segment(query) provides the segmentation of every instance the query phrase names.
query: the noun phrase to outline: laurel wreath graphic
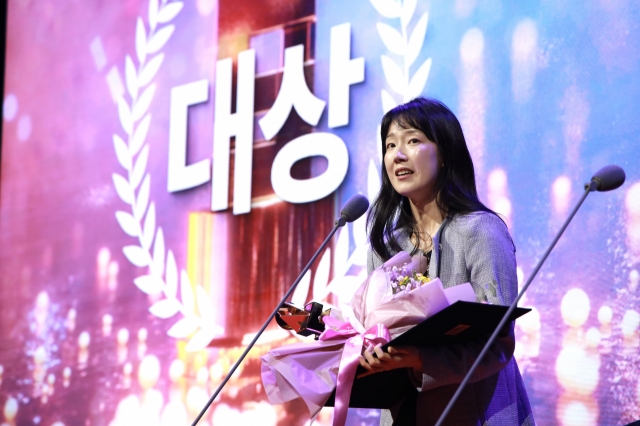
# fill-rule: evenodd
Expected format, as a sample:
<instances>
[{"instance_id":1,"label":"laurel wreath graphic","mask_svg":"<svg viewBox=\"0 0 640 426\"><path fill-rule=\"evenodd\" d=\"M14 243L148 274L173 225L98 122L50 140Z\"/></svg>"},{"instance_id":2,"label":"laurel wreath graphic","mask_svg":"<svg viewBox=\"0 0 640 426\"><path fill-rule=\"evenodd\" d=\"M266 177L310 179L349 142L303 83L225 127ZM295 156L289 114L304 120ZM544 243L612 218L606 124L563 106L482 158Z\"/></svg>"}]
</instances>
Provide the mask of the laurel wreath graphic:
<instances>
[{"instance_id":1,"label":"laurel wreath graphic","mask_svg":"<svg viewBox=\"0 0 640 426\"><path fill-rule=\"evenodd\" d=\"M391 90L402 97L402 102L406 102L420 95L423 91L430 72L432 60L428 58L422 63L411 78L409 68L414 64L422 49L428 25L428 12L423 13L409 36L408 27L413 18L417 4L417 0L404 0L401 4L394 0L369 0L379 14L386 18L395 19L400 18L400 31L385 23L377 22L377 29L380 37L387 50L393 54L400 56L402 61L401 66L387 55L381 55L381 61L385 79ZM382 88L381 95L383 113L398 105L396 98L386 90Z\"/></svg>"},{"instance_id":2,"label":"laurel wreath graphic","mask_svg":"<svg viewBox=\"0 0 640 426\"><path fill-rule=\"evenodd\" d=\"M137 239L137 244L125 246L122 252L134 266L149 268L149 273L133 280L135 284L144 294L165 296L148 308L150 313L159 318L168 319L179 313L183 315L166 333L175 339L189 338L186 349L192 352L203 348L222 331L214 323L214 308L211 300L205 289L199 285L195 285L195 295L187 273L182 269L179 274L173 251L166 249L162 228L156 225L156 208L150 197L151 176L146 170L149 154L149 146L146 139L152 117L148 111L157 86L152 82L164 59L164 54L160 52L174 32L175 26L169 24L183 9L183 1L149 0L148 13L148 32L141 16L137 19L135 37L135 49L138 67L128 54L125 59L125 79L127 92L131 99L129 104L123 95L118 102L118 113L121 126L126 135L125 139L114 133L113 140L116 156L126 175L112 173L112 180L119 198L130 207L130 211L117 211L115 215L118 223L126 234Z\"/></svg>"}]
</instances>

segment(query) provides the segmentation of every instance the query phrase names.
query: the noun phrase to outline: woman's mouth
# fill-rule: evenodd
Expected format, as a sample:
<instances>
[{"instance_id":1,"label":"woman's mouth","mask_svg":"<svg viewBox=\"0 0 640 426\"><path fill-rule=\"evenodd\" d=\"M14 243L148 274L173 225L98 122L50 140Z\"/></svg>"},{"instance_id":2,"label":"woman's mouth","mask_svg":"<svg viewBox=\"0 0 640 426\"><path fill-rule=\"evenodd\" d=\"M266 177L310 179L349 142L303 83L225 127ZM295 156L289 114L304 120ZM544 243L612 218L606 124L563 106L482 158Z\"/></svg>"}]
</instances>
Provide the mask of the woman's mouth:
<instances>
[{"instance_id":1,"label":"woman's mouth","mask_svg":"<svg viewBox=\"0 0 640 426\"><path fill-rule=\"evenodd\" d=\"M403 168L404 169L399 169L395 171L395 175L398 177L401 177L409 175L414 173L412 170Z\"/></svg>"}]
</instances>

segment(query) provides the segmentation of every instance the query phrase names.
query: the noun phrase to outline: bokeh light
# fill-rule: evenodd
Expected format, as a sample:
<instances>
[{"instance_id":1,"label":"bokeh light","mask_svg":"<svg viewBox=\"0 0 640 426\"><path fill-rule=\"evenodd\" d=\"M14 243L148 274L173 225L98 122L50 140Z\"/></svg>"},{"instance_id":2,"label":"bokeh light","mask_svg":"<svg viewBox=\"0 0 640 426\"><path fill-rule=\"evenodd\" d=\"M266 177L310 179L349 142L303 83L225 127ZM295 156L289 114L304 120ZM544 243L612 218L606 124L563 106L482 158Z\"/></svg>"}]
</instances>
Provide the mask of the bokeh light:
<instances>
[{"instance_id":1,"label":"bokeh light","mask_svg":"<svg viewBox=\"0 0 640 426\"><path fill-rule=\"evenodd\" d=\"M597 348L600 343L602 337L600 332L597 328L593 327L591 327L587 332L585 338L586 336L586 342L588 347L591 348Z\"/></svg>"},{"instance_id":2,"label":"bokeh light","mask_svg":"<svg viewBox=\"0 0 640 426\"><path fill-rule=\"evenodd\" d=\"M554 214L556 215L558 219L564 219L564 217L568 212L571 196L571 192L572 186L571 181L568 177L563 175L558 177L553 183L551 192L552 196L552 206Z\"/></svg>"},{"instance_id":3,"label":"bokeh light","mask_svg":"<svg viewBox=\"0 0 640 426\"><path fill-rule=\"evenodd\" d=\"M11 397L6 400L3 411L5 419L10 422L13 422L17 414L19 406L18 407L18 402L15 398Z\"/></svg>"},{"instance_id":4,"label":"bokeh light","mask_svg":"<svg viewBox=\"0 0 640 426\"><path fill-rule=\"evenodd\" d=\"M561 312L564 323L574 328L582 326L588 319L590 311L590 302L589 297L585 291L579 288L575 288L568 290L562 299L561 304Z\"/></svg>"},{"instance_id":5,"label":"bokeh light","mask_svg":"<svg viewBox=\"0 0 640 426\"><path fill-rule=\"evenodd\" d=\"M138 379L139 383L143 389L147 390L155 386L160 376L160 372L161 368L159 359L154 355L146 355L142 360L139 366L138 373Z\"/></svg>"},{"instance_id":6,"label":"bokeh light","mask_svg":"<svg viewBox=\"0 0 640 426\"><path fill-rule=\"evenodd\" d=\"M8 121L12 121L16 117L18 110L18 100L15 94L6 94L3 104L3 116L4 120Z\"/></svg>"},{"instance_id":7,"label":"bokeh light","mask_svg":"<svg viewBox=\"0 0 640 426\"><path fill-rule=\"evenodd\" d=\"M528 334L532 334L540 331L541 325L540 313L535 307L531 307L531 311L527 314L517 320L517 324L524 333Z\"/></svg>"},{"instance_id":8,"label":"bokeh light","mask_svg":"<svg viewBox=\"0 0 640 426\"><path fill-rule=\"evenodd\" d=\"M603 305L598 311L598 319L601 325L608 325L611 323L613 316L613 311L610 306Z\"/></svg>"},{"instance_id":9,"label":"bokeh light","mask_svg":"<svg viewBox=\"0 0 640 426\"><path fill-rule=\"evenodd\" d=\"M529 100L533 96L535 78L538 66L537 62L538 44L538 34L536 24L531 18L525 18L517 24L512 36L511 51L511 56L512 66L511 73L512 91L515 101L519 103L523 103Z\"/></svg>"},{"instance_id":10,"label":"bokeh light","mask_svg":"<svg viewBox=\"0 0 640 426\"><path fill-rule=\"evenodd\" d=\"M575 346L569 346L563 348L560 352L556 361L555 369L557 380L564 389L579 395L589 395L593 393L598 385L599 379L600 360L598 355L590 355L582 348Z\"/></svg>"},{"instance_id":11,"label":"bokeh light","mask_svg":"<svg viewBox=\"0 0 640 426\"><path fill-rule=\"evenodd\" d=\"M627 310L624 315L622 320L621 327L622 332L625 338L630 338L636 335L636 333L640 324L640 315L637 311L633 310Z\"/></svg>"},{"instance_id":12,"label":"bokeh light","mask_svg":"<svg viewBox=\"0 0 640 426\"><path fill-rule=\"evenodd\" d=\"M598 410L597 405L594 400L585 398L561 398L557 405L558 419L559 424L563 426L594 426L598 425Z\"/></svg>"}]
</instances>

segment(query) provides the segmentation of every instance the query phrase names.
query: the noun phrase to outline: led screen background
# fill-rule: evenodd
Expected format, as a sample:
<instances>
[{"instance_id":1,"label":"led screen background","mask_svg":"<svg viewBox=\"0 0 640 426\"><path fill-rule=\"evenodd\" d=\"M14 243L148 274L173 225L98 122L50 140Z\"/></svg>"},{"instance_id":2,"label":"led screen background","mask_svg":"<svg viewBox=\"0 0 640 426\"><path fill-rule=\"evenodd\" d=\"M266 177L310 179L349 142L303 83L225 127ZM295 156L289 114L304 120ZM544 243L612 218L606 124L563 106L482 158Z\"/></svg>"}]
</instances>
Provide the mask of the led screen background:
<instances>
[{"instance_id":1,"label":"led screen background","mask_svg":"<svg viewBox=\"0 0 640 426\"><path fill-rule=\"evenodd\" d=\"M618 164L627 171L627 183L615 192L590 195L521 303L536 310L518 321L516 355L539 425L625 424L640 417L638 358L640 226L639 120L640 9L631 1L533 1L520 4L496 0L417 1L366 0L342 1L150 1L129 0L125 2L12 0L8 6L0 192L0 414L7 424L127 424L139 418L146 424L181 424L193 419L242 350L329 231L340 205L355 192L373 197L379 185L379 121L385 109L417 94L438 98L452 108L461 121L473 156L481 198L506 219L515 243L521 281L526 279L582 192L582 186L602 165ZM230 140L229 209L211 212L212 181L178 192L167 191L172 89L205 80L207 99L188 108L186 165L197 164L213 157L217 60L233 59L233 88L238 78L238 54L252 48L256 56L251 212L234 215L235 139ZM339 136L348 150L349 167L339 188L319 200L296 204L280 200L270 183L274 159L292 140L311 133ZM208 424L304 424L309 420L302 403L269 406L259 381L260 355L271 348L298 340L273 326L204 418ZM341 231L294 296L298 303L314 298L337 304L362 280L366 235L363 220ZM283 81L284 49L304 45L303 70L308 89L326 104L316 123L294 109L272 139L265 138L259 121L271 110ZM364 75L349 86L348 124L329 125L331 29L350 23L350 59L363 58ZM333 160L315 156L295 163L289 173L298 180L322 176ZM377 424L376 410L352 410L348 424ZM330 424L331 410L322 411L318 424Z\"/></svg>"}]
</instances>

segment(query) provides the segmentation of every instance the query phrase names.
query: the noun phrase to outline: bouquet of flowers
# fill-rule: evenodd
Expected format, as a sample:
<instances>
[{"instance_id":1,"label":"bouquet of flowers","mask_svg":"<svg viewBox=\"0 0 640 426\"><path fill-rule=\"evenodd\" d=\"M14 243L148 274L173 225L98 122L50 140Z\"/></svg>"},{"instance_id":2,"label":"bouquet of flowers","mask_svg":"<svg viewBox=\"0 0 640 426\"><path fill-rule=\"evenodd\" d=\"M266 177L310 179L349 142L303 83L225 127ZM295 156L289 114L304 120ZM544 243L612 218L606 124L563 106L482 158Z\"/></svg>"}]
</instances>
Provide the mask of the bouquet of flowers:
<instances>
[{"instance_id":1,"label":"bouquet of flowers","mask_svg":"<svg viewBox=\"0 0 640 426\"><path fill-rule=\"evenodd\" d=\"M421 322L428 317L445 308L455 301L450 302L445 294L450 290L444 290L439 279L430 279L419 272L426 269L426 258L421 255L411 256L405 252L400 252L374 271L357 290L349 303L341 307L346 320L356 327L361 323L363 331L377 324L384 324L389 330L391 338L394 338Z\"/></svg>"},{"instance_id":2,"label":"bouquet of flowers","mask_svg":"<svg viewBox=\"0 0 640 426\"><path fill-rule=\"evenodd\" d=\"M414 270L409 272L405 266L399 267L395 266L394 267L386 269L392 289L394 295L404 291L410 291L430 281L430 278Z\"/></svg>"},{"instance_id":3,"label":"bouquet of flowers","mask_svg":"<svg viewBox=\"0 0 640 426\"><path fill-rule=\"evenodd\" d=\"M336 408L334 412L334 425L344 425L350 393L358 363L358 357L367 345L387 342L458 300L475 301L475 295L469 283L445 290L439 279L430 279L419 273L427 268L424 256L420 255L412 257L405 252L401 252L372 272L357 290L350 302L340 307L342 319L324 317L326 328L318 340L314 342L296 344L274 349L262 357L262 378L266 393L272 404L281 403L297 398L302 398L308 407L313 419L327 401L334 389L336 389Z\"/></svg>"}]
</instances>

